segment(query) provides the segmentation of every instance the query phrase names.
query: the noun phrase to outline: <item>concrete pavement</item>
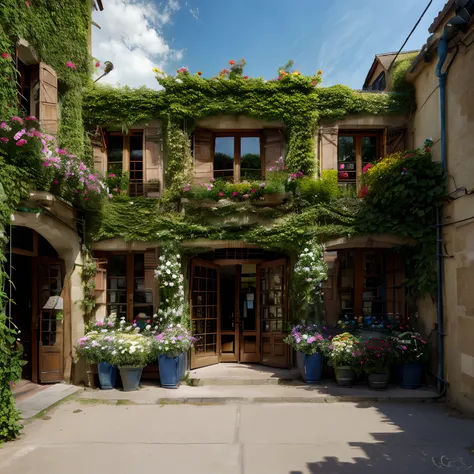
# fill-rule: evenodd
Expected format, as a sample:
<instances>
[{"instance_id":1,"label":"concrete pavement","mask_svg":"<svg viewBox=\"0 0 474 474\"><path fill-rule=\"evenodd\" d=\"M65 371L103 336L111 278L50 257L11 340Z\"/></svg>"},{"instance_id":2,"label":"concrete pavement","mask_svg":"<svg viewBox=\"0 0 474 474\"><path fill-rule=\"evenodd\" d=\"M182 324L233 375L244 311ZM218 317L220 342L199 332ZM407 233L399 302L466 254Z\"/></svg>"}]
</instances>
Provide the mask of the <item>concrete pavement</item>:
<instances>
[{"instance_id":1,"label":"concrete pavement","mask_svg":"<svg viewBox=\"0 0 474 474\"><path fill-rule=\"evenodd\" d=\"M474 473L474 420L463 419L447 411L443 404L381 404L359 403L311 404L231 404L214 406L170 405L112 405L83 400L67 402L56 407L43 419L37 419L27 426L21 439L0 449L0 473L17 474L33 473L68 474L100 473L109 474L155 473L178 474L311 474L414 473L418 474L448 472Z\"/></svg>"}]
</instances>

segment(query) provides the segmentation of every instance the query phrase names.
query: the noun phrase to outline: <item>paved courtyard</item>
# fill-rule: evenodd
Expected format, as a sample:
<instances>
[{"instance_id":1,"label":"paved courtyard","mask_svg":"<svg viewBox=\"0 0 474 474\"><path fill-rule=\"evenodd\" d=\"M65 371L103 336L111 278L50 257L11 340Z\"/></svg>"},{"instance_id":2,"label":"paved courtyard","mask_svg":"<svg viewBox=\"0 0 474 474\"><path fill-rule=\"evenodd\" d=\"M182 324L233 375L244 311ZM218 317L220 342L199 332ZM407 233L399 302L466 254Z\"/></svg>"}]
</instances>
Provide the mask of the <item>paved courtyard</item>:
<instances>
[{"instance_id":1,"label":"paved courtyard","mask_svg":"<svg viewBox=\"0 0 474 474\"><path fill-rule=\"evenodd\" d=\"M124 400L115 402L83 399L75 399L59 405L42 417L27 424L21 439L0 448L0 472L7 474L43 473L54 474L112 473L117 474L147 473L240 474L307 474L418 473L452 472L474 474L474 420L464 419L440 404L408 403L289 403L201 405L179 405L133 404Z\"/></svg>"}]
</instances>

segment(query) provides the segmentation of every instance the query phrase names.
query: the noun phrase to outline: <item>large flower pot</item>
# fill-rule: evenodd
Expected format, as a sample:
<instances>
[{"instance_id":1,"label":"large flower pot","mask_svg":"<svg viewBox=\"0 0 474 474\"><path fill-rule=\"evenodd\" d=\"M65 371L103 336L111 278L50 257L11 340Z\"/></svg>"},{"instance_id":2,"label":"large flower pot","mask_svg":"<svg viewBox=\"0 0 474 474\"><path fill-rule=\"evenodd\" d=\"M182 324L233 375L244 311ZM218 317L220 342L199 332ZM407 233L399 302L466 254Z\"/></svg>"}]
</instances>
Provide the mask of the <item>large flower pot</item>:
<instances>
[{"instance_id":1,"label":"large flower pot","mask_svg":"<svg viewBox=\"0 0 474 474\"><path fill-rule=\"evenodd\" d=\"M98 374L99 378L100 386L102 390L107 390L115 388L116 380L117 370L116 366L109 364L105 362L100 362L98 365Z\"/></svg>"},{"instance_id":2,"label":"large flower pot","mask_svg":"<svg viewBox=\"0 0 474 474\"><path fill-rule=\"evenodd\" d=\"M307 383L316 383L320 381L322 377L323 362L323 358L321 354L317 353L310 355L299 352L297 354L297 363L302 379Z\"/></svg>"},{"instance_id":3,"label":"large flower pot","mask_svg":"<svg viewBox=\"0 0 474 474\"><path fill-rule=\"evenodd\" d=\"M375 374L369 374L368 377L368 383L370 388L376 390L384 390L388 388L388 384L390 376L390 374L389 373L385 373L377 374L373 373Z\"/></svg>"},{"instance_id":4,"label":"large flower pot","mask_svg":"<svg viewBox=\"0 0 474 474\"><path fill-rule=\"evenodd\" d=\"M342 386L350 386L352 385L354 381L356 376L354 370L349 366L338 366L340 367L335 367L335 375L337 383Z\"/></svg>"},{"instance_id":5,"label":"large flower pot","mask_svg":"<svg viewBox=\"0 0 474 474\"><path fill-rule=\"evenodd\" d=\"M132 391L137 390L139 386L143 368L129 367L119 367L123 387L123 391Z\"/></svg>"},{"instance_id":6,"label":"large flower pot","mask_svg":"<svg viewBox=\"0 0 474 474\"><path fill-rule=\"evenodd\" d=\"M404 362L401 367L401 378L400 383L401 387L409 389L416 389L422 386L423 364L418 362Z\"/></svg>"},{"instance_id":7,"label":"large flower pot","mask_svg":"<svg viewBox=\"0 0 474 474\"><path fill-rule=\"evenodd\" d=\"M87 370L88 384L90 388L94 389L98 388L98 365L96 364L90 364L89 366L89 370Z\"/></svg>"},{"instance_id":8,"label":"large flower pot","mask_svg":"<svg viewBox=\"0 0 474 474\"><path fill-rule=\"evenodd\" d=\"M175 389L178 388L179 383L180 379L180 365L184 364L180 361L181 354L177 356L169 356L165 354L160 354L158 357L158 361L160 374L160 378L161 386L165 388Z\"/></svg>"},{"instance_id":9,"label":"large flower pot","mask_svg":"<svg viewBox=\"0 0 474 474\"><path fill-rule=\"evenodd\" d=\"M185 353L180 354L179 357L179 380L181 380L185 377L187 361L187 353L183 352Z\"/></svg>"}]
</instances>

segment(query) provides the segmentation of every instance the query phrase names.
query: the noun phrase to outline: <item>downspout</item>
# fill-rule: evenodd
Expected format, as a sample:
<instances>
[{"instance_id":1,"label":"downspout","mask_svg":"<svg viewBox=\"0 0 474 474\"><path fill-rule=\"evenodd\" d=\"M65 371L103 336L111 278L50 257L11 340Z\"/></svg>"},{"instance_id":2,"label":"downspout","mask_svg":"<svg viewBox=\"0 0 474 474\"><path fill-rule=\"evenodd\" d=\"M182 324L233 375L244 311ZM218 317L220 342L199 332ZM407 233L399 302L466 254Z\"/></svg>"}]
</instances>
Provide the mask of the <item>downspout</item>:
<instances>
[{"instance_id":1,"label":"downspout","mask_svg":"<svg viewBox=\"0 0 474 474\"><path fill-rule=\"evenodd\" d=\"M444 313L443 289L444 273L443 226L443 207L441 204L437 211L437 314L438 356L437 379L437 387L438 393L442 393L442 380L444 380ZM444 33L438 45L438 63L436 67L436 74L439 80L440 98L440 131L441 137L440 141L441 153L441 164L444 173L447 173L446 152L446 82L448 71L442 72L442 68L446 60L448 53L448 41Z\"/></svg>"}]
</instances>

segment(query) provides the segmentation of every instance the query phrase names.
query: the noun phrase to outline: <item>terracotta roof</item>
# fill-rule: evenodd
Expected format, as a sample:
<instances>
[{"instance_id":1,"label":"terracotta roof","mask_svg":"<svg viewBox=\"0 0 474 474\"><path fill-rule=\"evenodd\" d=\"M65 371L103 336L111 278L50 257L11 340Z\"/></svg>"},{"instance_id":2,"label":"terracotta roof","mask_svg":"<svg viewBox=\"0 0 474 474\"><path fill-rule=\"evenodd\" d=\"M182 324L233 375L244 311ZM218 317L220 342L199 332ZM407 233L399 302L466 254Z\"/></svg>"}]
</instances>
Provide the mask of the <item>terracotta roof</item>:
<instances>
[{"instance_id":1,"label":"terracotta roof","mask_svg":"<svg viewBox=\"0 0 474 474\"><path fill-rule=\"evenodd\" d=\"M434 33L437 28L442 22L446 16L455 6L455 0L449 0L445 5L444 7L438 14L429 28L429 33Z\"/></svg>"}]
</instances>

